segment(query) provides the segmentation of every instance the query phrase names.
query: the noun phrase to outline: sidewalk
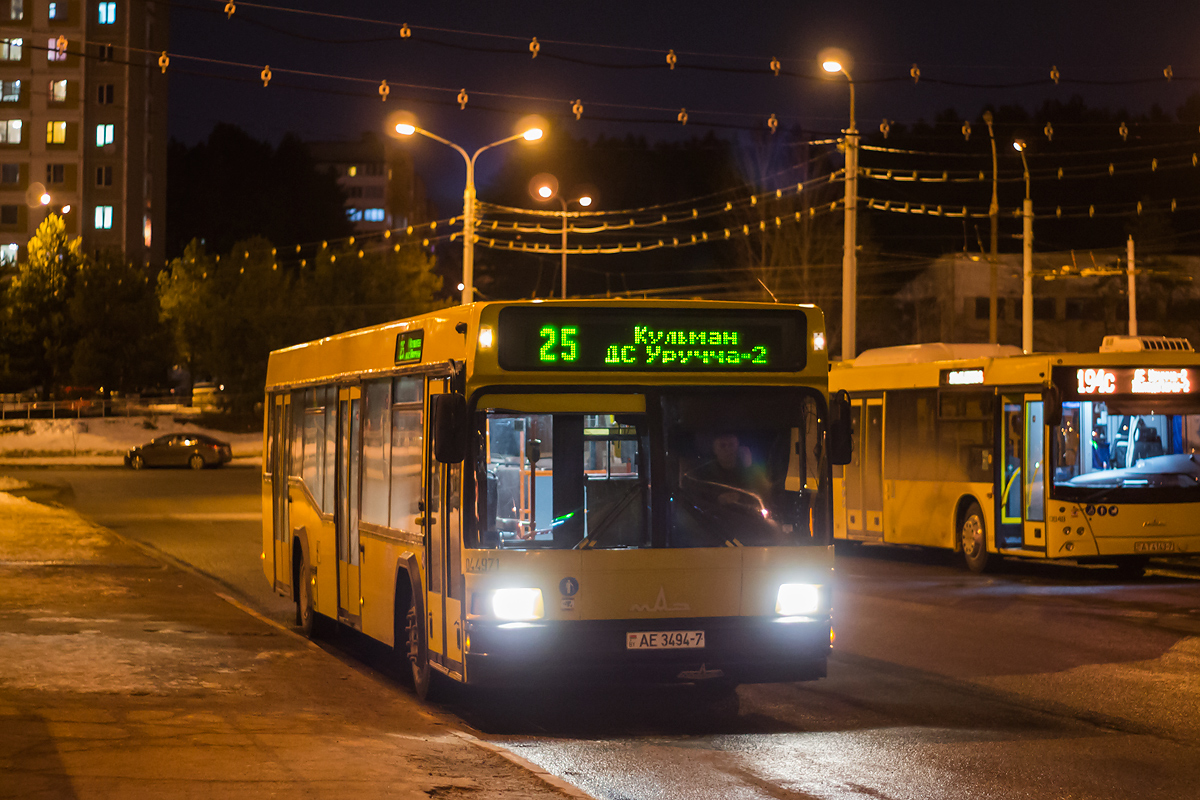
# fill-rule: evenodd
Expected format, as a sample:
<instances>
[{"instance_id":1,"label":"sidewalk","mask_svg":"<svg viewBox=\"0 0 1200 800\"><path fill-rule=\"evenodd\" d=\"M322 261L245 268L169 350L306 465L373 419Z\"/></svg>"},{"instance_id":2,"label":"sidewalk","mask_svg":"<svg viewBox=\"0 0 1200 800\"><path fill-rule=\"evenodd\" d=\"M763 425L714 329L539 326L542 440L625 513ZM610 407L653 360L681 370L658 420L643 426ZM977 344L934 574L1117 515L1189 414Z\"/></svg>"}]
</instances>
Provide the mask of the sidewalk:
<instances>
[{"instance_id":1,"label":"sidewalk","mask_svg":"<svg viewBox=\"0 0 1200 800\"><path fill-rule=\"evenodd\" d=\"M409 692L357 662L346 663L296 635L252 616L218 596L209 581L156 560L68 510L45 507L0 491L0 797L157 798L301 797L336 798L561 798L567 795L458 732L450 721L421 706Z\"/></svg>"}]
</instances>

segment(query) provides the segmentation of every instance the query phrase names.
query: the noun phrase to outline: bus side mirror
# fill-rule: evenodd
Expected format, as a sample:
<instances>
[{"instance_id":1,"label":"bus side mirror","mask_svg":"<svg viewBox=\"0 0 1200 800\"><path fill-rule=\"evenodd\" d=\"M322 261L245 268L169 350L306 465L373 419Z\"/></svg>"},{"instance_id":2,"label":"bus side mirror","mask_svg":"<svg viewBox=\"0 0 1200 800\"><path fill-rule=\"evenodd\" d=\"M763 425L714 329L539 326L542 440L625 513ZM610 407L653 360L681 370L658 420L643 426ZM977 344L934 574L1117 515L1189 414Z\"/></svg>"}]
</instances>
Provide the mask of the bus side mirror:
<instances>
[{"instance_id":1,"label":"bus side mirror","mask_svg":"<svg viewBox=\"0 0 1200 800\"><path fill-rule=\"evenodd\" d=\"M1045 421L1049 427L1054 428L1059 427L1062 421L1063 410L1062 405L1061 393L1058 387L1052 385L1043 392Z\"/></svg>"},{"instance_id":2,"label":"bus side mirror","mask_svg":"<svg viewBox=\"0 0 1200 800\"><path fill-rule=\"evenodd\" d=\"M438 462L448 464L464 462L467 452L468 432L466 398L459 394L440 394L431 396L431 426L433 433L433 456Z\"/></svg>"},{"instance_id":3,"label":"bus side mirror","mask_svg":"<svg viewBox=\"0 0 1200 800\"><path fill-rule=\"evenodd\" d=\"M830 416L828 428L828 457L831 465L845 465L850 463L853 449L851 417L852 409L848 392L840 390L830 396Z\"/></svg>"}]
</instances>

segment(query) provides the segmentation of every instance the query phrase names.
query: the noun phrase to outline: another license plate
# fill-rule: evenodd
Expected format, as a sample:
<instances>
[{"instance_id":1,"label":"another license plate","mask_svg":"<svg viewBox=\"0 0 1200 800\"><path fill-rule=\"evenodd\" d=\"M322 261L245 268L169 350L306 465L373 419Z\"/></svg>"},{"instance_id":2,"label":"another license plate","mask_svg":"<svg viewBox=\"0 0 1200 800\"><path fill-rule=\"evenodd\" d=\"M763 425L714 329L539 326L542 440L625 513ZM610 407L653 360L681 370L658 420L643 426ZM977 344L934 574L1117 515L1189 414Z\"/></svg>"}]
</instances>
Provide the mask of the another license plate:
<instances>
[{"instance_id":1,"label":"another license plate","mask_svg":"<svg viewBox=\"0 0 1200 800\"><path fill-rule=\"evenodd\" d=\"M1164 541L1138 541L1134 543L1134 553L1151 553L1174 552L1176 548L1174 542Z\"/></svg>"},{"instance_id":2,"label":"another license plate","mask_svg":"<svg viewBox=\"0 0 1200 800\"><path fill-rule=\"evenodd\" d=\"M627 632L627 649L672 649L705 648L705 631L653 631L651 632Z\"/></svg>"}]
</instances>

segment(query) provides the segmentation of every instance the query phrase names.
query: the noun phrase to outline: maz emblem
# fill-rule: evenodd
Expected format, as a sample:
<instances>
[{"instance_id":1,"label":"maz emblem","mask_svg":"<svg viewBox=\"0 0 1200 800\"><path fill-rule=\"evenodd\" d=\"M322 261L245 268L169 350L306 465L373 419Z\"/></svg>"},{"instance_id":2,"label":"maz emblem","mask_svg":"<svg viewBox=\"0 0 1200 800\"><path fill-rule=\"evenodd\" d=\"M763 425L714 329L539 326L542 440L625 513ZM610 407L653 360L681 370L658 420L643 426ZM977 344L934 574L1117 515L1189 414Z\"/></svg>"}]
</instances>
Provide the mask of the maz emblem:
<instances>
[{"instance_id":1,"label":"maz emblem","mask_svg":"<svg viewBox=\"0 0 1200 800\"><path fill-rule=\"evenodd\" d=\"M686 603L669 604L666 599L664 587L661 587L653 607L634 603L631 607L631 611L636 612L675 612L690 611L690 606Z\"/></svg>"}]
</instances>

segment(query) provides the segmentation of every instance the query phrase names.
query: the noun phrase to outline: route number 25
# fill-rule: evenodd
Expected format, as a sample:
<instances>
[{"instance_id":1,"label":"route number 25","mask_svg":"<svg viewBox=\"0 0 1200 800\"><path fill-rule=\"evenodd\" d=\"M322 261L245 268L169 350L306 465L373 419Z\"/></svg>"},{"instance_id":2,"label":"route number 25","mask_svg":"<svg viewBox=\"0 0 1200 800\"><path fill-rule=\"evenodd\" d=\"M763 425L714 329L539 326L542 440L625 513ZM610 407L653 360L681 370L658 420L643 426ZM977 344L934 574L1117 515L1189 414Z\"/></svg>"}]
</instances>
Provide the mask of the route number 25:
<instances>
[{"instance_id":1,"label":"route number 25","mask_svg":"<svg viewBox=\"0 0 1200 800\"><path fill-rule=\"evenodd\" d=\"M539 362L550 363L560 360L564 362L573 362L577 359L578 346L575 338L577 334L577 326L566 326L558 327L547 325L541 328L539 333L543 340L539 354Z\"/></svg>"}]
</instances>

